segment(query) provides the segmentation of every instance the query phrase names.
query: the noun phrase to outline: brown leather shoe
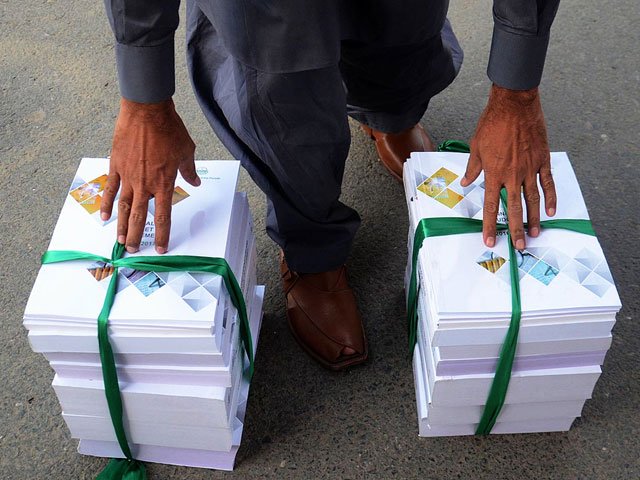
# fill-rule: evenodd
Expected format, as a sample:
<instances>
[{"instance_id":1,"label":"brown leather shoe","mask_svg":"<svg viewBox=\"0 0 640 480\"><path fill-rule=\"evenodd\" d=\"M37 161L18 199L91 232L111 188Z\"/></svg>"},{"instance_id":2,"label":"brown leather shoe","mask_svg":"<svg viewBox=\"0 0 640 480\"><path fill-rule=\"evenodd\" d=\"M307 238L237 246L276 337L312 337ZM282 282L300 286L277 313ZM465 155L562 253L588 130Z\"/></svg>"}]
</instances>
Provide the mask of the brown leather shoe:
<instances>
[{"instance_id":1,"label":"brown leather shoe","mask_svg":"<svg viewBox=\"0 0 640 480\"><path fill-rule=\"evenodd\" d=\"M358 311L354 294L347 282L345 265L334 271L311 274L299 274L289 269L283 257L281 257L281 270L287 305L287 319L294 338L308 354L327 368L337 371L362 363L367 359L368 349L361 318Z\"/></svg>"},{"instance_id":2,"label":"brown leather shoe","mask_svg":"<svg viewBox=\"0 0 640 480\"><path fill-rule=\"evenodd\" d=\"M403 166L411 152L427 152L436 150L435 146L427 133L421 125L417 124L413 127L399 133L384 133L362 124L362 130L375 141L377 151L381 162L386 169L398 180L402 182Z\"/></svg>"}]
</instances>

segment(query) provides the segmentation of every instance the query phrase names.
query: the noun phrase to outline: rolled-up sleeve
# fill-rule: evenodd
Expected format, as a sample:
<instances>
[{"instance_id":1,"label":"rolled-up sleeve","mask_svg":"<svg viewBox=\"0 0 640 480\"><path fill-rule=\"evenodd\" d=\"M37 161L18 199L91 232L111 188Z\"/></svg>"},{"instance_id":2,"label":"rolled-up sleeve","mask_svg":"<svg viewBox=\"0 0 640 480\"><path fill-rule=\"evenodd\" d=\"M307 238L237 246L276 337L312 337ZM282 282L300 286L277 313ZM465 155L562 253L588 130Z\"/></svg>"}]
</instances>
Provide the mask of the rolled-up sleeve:
<instances>
[{"instance_id":1,"label":"rolled-up sleeve","mask_svg":"<svg viewBox=\"0 0 640 480\"><path fill-rule=\"evenodd\" d=\"M494 29L489 62L487 72L490 79L496 84L502 87L515 90L525 90L533 88L539 85L543 71L549 39L550 29L556 14L560 0L494 0L493 12L494 22Z\"/></svg>"},{"instance_id":2,"label":"rolled-up sleeve","mask_svg":"<svg viewBox=\"0 0 640 480\"><path fill-rule=\"evenodd\" d=\"M130 100L143 103L156 103L170 98L175 90L175 72L174 37L179 21L179 0L104 0L106 10L116 41L115 50L119 84L121 95Z\"/></svg>"}]
</instances>

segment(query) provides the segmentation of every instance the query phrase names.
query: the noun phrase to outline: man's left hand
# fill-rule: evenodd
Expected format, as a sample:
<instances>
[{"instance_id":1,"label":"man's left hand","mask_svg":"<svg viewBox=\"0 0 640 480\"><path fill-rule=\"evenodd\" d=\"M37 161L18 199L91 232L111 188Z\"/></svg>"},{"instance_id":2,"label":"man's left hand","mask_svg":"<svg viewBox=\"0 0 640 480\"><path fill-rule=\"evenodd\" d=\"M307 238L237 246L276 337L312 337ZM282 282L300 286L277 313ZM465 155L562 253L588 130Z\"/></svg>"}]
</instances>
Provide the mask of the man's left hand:
<instances>
[{"instance_id":1,"label":"man's left hand","mask_svg":"<svg viewBox=\"0 0 640 480\"><path fill-rule=\"evenodd\" d=\"M461 182L461 186L469 186L484 169L485 177L485 192L483 222L483 238L486 245L491 248L495 245L497 216L500 203L500 191L504 186L507 191L509 228L515 248L522 250L526 247L523 222L523 209L520 192L524 191L529 235L534 238L540 234L540 199L537 180L539 174L545 202L545 210L548 216L554 216L556 207L556 194L550 166L550 155L544 118L537 88L525 91L515 91L493 85L487 105L479 120L475 134L471 142L471 151L465 175Z\"/></svg>"}]
</instances>

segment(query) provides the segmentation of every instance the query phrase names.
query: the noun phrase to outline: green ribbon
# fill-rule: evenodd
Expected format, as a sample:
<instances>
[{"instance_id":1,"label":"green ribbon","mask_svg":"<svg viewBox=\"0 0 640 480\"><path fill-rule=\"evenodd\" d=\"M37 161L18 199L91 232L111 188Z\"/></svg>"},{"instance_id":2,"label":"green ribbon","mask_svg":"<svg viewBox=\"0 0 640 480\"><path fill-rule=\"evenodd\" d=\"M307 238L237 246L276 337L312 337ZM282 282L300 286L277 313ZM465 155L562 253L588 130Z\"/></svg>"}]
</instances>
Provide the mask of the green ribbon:
<instances>
[{"instance_id":1,"label":"green ribbon","mask_svg":"<svg viewBox=\"0 0 640 480\"><path fill-rule=\"evenodd\" d=\"M133 458L126 436L123 419L123 408L114 356L108 336L108 318L117 292L118 268L129 268L142 271L169 272L182 271L211 273L221 275L233 304L237 309L240 321L240 337L249 362L247 373L249 377L253 375L254 361L252 340L246 306L241 289L229 265L224 258L177 255L122 257L125 250L123 245L116 242L113 248L111 258L80 251L46 251L42 257L42 264L47 264L79 260L98 261L111 264L114 268L103 305L98 318L98 339L105 393L111 419L119 445L126 459L111 459L106 468L98 475L97 480L146 480L146 471L144 465Z\"/></svg>"},{"instance_id":2,"label":"green ribbon","mask_svg":"<svg viewBox=\"0 0 640 480\"><path fill-rule=\"evenodd\" d=\"M499 355L496 370L479 424L476 430L476 435L489 435L503 406L510 381L520 325L521 313L521 303L517 259L507 224L496 224L497 231L506 231L508 236L511 295L511 318L508 330ZM417 340L418 306L417 263L419 253L425 238L458 234L477 233L482 232L482 221L468 218L452 217L422 218L418 224L414 237L412 254L411 273L407 298L407 314L410 350L412 354ZM591 221L582 219L541 220L540 227L544 229L564 229L588 235L595 236ZM451 151L469 154L469 147L463 142L449 140L438 145L438 151ZM501 199L506 211L506 191L502 188Z\"/></svg>"},{"instance_id":3,"label":"green ribbon","mask_svg":"<svg viewBox=\"0 0 640 480\"><path fill-rule=\"evenodd\" d=\"M447 140L438 145L437 150L440 152L445 152L466 153L470 153L469 145L465 142L457 140Z\"/></svg>"}]
</instances>

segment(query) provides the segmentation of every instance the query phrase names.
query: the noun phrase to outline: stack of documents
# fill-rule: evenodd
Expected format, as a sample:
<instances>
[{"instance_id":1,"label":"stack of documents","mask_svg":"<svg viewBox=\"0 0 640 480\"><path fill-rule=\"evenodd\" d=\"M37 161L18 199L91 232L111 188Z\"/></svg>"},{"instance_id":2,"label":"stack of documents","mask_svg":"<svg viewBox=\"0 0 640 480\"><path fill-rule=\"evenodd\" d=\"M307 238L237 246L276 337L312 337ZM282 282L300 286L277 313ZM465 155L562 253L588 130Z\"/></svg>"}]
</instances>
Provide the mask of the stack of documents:
<instances>
[{"instance_id":1,"label":"stack of documents","mask_svg":"<svg viewBox=\"0 0 640 480\"><path fill-rule=\"evenodd\" d=\"M491 433L517 433L568 430L576 417L580 416L585 400L590 398L611 340L611 331L621 303L597 237L562 229L543 229L538 238L526 237L527 249L516 253L522 308L522 314L515 360L504 406ZM499 233L495 248L484 246L481 233L455 234L425 238L417 263L418 293L418 332L413 364L416 387L420 436L433 436L474 434L485 405L512 313L509 249L506 232ZM421 219L439 217L463 217L481 220L485 189L482 176L466 189L460 185L469 155L458 153L413 153L404 167L404 182L410 218L408 283L414 235ZM588 212L566 153L552 153L551 160L558 198L555 219L588 219ZM501 207L497 222L506 222L505 210ZM542 220L550 219L542 211Z\"/></svg>"},{"instance_id":2,"label":"stack of documents","mask_svg":"<svg viewBox=\"0 0 640 480\"><path fill-rule=\"evenodd\" d=\"M248 362L240 336L240 319L220 275L192 272L151 272L119 268L116 299L109 316L109 337L114 353L124 409L125 427L134 457L146 461L231 470L241 438L249 384L245 372ZM114 268L107 262L74 261L42 265L25 311L24 322L33 351L43 353L56 373L52 382L72 437L80 439L80 453L110 457L123 457L114 432L105 397L97 336L97 321ZM255 243L246 195L235 192L240 164L234 161L196 161L202 185L195 188L178 177L173 196L171 238L168 254L226 258L243 292L255 349L261 321L264 287L257 285ZM48 250L78 250L110 258L116 237L117 199L109 222L100 220L100 208L109 166L108 159L83 159L66 199ZM151 199L141 249L136 255L157 256L154 247L154 203Z\"/></svg>"}]
</instances>

